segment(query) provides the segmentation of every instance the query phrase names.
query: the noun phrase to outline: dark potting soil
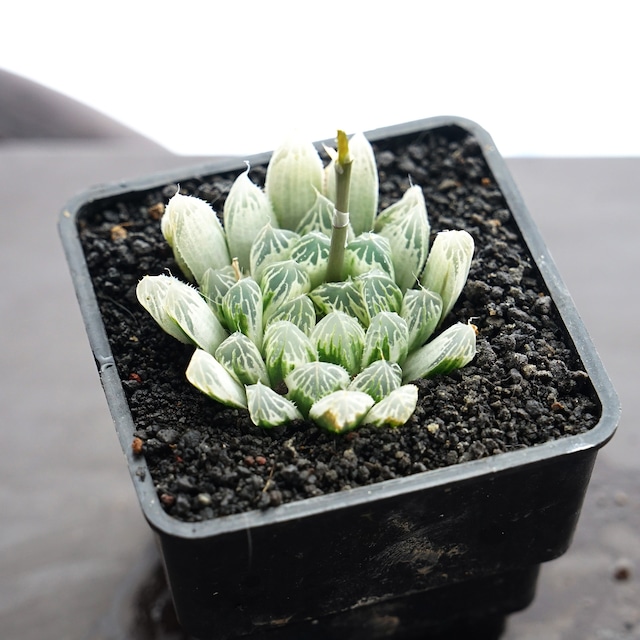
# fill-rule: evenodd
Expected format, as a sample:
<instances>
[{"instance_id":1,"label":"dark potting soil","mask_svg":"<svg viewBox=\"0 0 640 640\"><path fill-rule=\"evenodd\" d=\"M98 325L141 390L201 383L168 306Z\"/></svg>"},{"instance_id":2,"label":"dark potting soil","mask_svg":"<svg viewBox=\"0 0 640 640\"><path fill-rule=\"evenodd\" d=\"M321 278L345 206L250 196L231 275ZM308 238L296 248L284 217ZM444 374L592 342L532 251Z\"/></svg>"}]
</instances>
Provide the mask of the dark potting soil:
<instances>
[{"instance_id":1,"label":"dark potting soil","mask_svg":"<svg viewBox=\"0 0 640 640\"><path fill-rule=\"evenodd\" d=\"M586 431L596 425L601 411L589 380L559 321L556 309L514 223L502 195L474 139L445 129L374 144L380 175L381 209L399 199L411 183L423 187L433 233L445 229L466 229L475 239L476 251L466 288L446 323L472 320L479 330L477 355L471 364L452 374L418 382L420 404L407 424L395 429L364 427L345 435L331 435L305 420L267 431L252 425L247 412L221 406L191 387L184 374L193 349L166 335L136 301L135 286L143 274L180 273L160 232L159 217L176 185L127 194L88 206L80 218L81 238L110 343L136 426L134 450L145 457L161 502L168 513L181 520L199 521L348 489L531 446ZM217 176L207 176L182 182L180 191L209 200L219 213L237 171ZM264 180L264 167L252 167L251 178L260 185Z\"/></svg>"}]
</instances>

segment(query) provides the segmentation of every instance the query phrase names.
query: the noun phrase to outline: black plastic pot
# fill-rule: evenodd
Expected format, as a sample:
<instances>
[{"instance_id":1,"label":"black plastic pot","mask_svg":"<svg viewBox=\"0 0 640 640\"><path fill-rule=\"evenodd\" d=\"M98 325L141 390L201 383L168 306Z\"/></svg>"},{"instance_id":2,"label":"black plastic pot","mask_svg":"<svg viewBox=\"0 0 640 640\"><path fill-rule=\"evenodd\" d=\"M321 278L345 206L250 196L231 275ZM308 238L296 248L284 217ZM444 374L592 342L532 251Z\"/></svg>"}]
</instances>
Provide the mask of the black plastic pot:
<instances>
[{"instance_id":1,"label":"black plastic pot","mask_svg":"<svg viewBox=\"0 0 640 640\"><path fill-rule=\"evenodd\" d=\"M156 535L178 616L185 629L198 638L224 638L253 634L272 638L340 638L413 637L427 632L449 638L472 629L475 638L498 633L507 614L527 606L533 597L539 565L560 556L569 546L598 449L613 436L620 412L617 397L550 257L503 162L486 131L465 119L435 118L369 133L370 140L437 130L444 136L470 132L477 141L560 315L568 341L576 350L601 408L601 419L592 430L536 446L338 493L194 524L178 521L163 511L145 462L132 454L131 444L135 428L101 317L79 238L78 227L86 210L132 193L244 166L240 160L159 176L138 183L102 187L72 201L61 215L60 230L102 383L143 512ZM253 165L265 162L267 155L252 158Z\"/></svg>"}]
</instances>

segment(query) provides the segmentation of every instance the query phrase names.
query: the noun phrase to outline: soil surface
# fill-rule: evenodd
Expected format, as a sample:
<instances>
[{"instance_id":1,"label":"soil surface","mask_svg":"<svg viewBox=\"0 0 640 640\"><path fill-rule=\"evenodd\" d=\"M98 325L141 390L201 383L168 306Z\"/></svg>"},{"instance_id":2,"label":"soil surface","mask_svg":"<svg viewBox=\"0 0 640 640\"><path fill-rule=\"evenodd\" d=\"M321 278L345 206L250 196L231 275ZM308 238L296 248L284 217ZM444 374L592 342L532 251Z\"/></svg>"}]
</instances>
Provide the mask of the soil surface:
<instances>
[{"instance_id":1,"label":"soil surface","mask_svg":"<svg viewBox=\"0 0 640 640\"><path fill-rule=\"evenodd\" d=\"M305 420L267 431L252 425L246 411L223 407L197 391L186 380L184 373L193 350L165 334L137 302L134 288L143 274L180 273L160 232L159 217L176 185L121 196L89 205L79 219L82 242L112 349L137 429L132 445L146 460L160 500L169 514L184 521L199 521L339 491L535 445L588 430L597 424L600 412L591 383L565 333L554 306L476 141L456 130L444 129L374 144L380 175L381 209L398 200L411 183L423 187L433 234L445 229L466 229L475 239L476 251L466 287L446 324L472 319L479 330L477 356L466 368L443 377L418 381L419 405L409 422L396 430L364 427L343 436L331 435ZM245 167L235 172L181 182L180 191L209 200L219 213L233 180ZM264 178L264 167L252 167L251 178L260 185Z\"/></svg>"}]
</instances>

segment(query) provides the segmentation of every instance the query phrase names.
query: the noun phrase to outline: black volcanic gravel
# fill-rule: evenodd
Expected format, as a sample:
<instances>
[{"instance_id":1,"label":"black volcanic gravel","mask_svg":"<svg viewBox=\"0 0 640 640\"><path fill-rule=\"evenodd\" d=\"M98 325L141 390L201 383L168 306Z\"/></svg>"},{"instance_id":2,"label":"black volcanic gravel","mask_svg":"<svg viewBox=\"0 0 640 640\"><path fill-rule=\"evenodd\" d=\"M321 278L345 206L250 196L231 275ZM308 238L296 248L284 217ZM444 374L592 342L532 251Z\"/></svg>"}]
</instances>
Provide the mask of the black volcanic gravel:
<instances>
[{"instance_id":1,"label":"black volcanic gravel","mask_svg":"<svg viewBox=\"0 0 640 640\"><path fill-rule=\"evenodd\" d=\"M191 387L183 375L193 350L164 334L136 301L135 286L143 274L180 273L159 230L159 213L177 185L120 196L89 206L80 217L81 238L114 355L136 426L136 444L145 458L162 504L168 513L181 520L198 521L348 489L534 445L591 429L601 415L590 382L557 320L555 307L518 233L502 195L474 139L440 130L375 146L380 174L381 209L398 199L411 183L423 186L433 233L443 229L467 229L476 241L476 252L466 288L447 322L473 320L479 329L478 354L470 365L447 376L417 382L420 397L417 409L407 424L397 429L362 428L342 437L329 434L304 421L266 431L252 425L246 412L222 407ZM217 211L239 171L181 182L182 192L208 199ZM264 180L264 167L252 167L251 178L259 184Z\"/></svg>"}]
</instances>

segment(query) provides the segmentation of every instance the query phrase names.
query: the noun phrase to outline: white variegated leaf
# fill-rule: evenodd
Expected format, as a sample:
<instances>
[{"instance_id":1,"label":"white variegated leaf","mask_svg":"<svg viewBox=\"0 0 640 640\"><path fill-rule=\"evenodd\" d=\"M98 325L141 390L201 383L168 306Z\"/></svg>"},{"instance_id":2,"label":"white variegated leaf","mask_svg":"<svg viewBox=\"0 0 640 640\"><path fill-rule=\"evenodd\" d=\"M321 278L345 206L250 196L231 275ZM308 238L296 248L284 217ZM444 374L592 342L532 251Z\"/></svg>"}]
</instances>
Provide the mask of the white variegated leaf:
<instances>
[{"instance_id":1,"label":"white variegated leaf","mask_svg":"<svg viewBox=\"0 0 640 640\"><path fill-rule=\"evenodd\" d=\"M440 320L442 311L442 300L438 294L429 290L420 288L421 289L410 289L405 292L400 313L401 317L407 322L409 333L409 353L423 345L436 329Z\"/></svg>"},{"instance_id":2,"label":"white variegated leaf","mask_svg":"<svg viewBox=\"0 0 640 640\"><path fill-rule=\"evenodd\" d=\"M285 378L285 382L288 389L288 397L294 401L305 417L314 403L326 395L340 389L344 389L348 386L350 378L346 370L342 367L332 363L316 361L301 365L292 370Z\"/></svg>"},{"instance_id":3,"label":"white variegated leaf","mask_svg":"<svg viewBox=\"0 0 640 640\"><path fill-rule=\"evenodd\" d=\"M326 315L334 311L339 311L358 318L364 321L366 314L363 307L361 294L356 284L353 280L348 280L341 282L330 282L320 285L310 292L309 296L312 300L321 315Z\"/></svg>"},{"instance_id":4,"label":"white variegated leaf","mask_svg":"<svg viewBox=\"0 0 640 640\"><path fill-rule=\"evenodd\" d=\"M214 355L217 361L233 376L241 383L246 385L258 382L269 385L269 378L265 363L256 345L243 333L235 332L223 341L216 350Z\"/></svg>"},{"instance_id":5,"label":"white variegated leaf","mask_svg":"<svg viewBox=\"0 0 640 640\"><path fill-rule=\"evenodd\" d=\"M232 331L239 331L245 335L260 349L262 345L263 327L263 296L259 285L253 278L247 277L238 281L228 290L223 299L222 307L227 326Z\"/></svg>"},{"instance_id":6,"label":"white variegated leaf","mask_svg":"<svg viewBox=\"0 0 640 640\"><path fill-rule=\"evenodd\" d=\"M264 269L260 283L263 294L265 320L268 321L269 317L278 310L282 304L310 291L310 280L305 270L291 259L281 262L273 263Z\"/></svg>"},{"instance_id":7,"label":"white variegated leaf","mask_svg":"<svg viewBox=\"0 0 640 640\"><path fill-rule=\"evenodd\" d=\"M335 207L333 201L328 198L316 190L316 198L312 206L301 219L295 230L298 234L303 235L312 232L319 232L324 234L330 238L333 226L332 222Z\"/></svg>"},{"instance_id":8,"label":"white variegated leaf","mask_svg":"<svg viewBox=\"0 0 640 640\"><path fill-rule=\"evenodd\" d=\"M264 269L268 266L276 262L280 262L289 259L291 248L299 238L298 234L288 230L276 228L271 225L266 225L260 231L256 237L251 247L250 254L250 271L253 278L260 283Z\"/></svg>"},{"instance_id":9,"label":"white variegated leaf","mask_svg":"<svg viewBox=\"0 0 640 640\"><path fill-rule=\"evenodd\" d=\"M422 272L428 256L430 227L422 189L415 184L407 190L401 200L389 207L378 216L375 227L377 232L388 239L390 244L396 282L403 291L412 287Z\"/></svg>"},{"instance_id":10,"label":"white variegated leaf","mask_svg":"<svg viewBox=\"0 0 640 640\"><path fill-rule=\"evenodd\" d=\"M434 339L407 357L403 367L403 380L408 381L431 377L440 374L445 374L464 366L472 360L476 352L476 330L472 324L456 323Z\"/></svg>"},{"instance_id":11,"label":"white variegated leaf","mask_svg":"<svg viewBox=\"0 0 640 640\"><path fill-rule=\"evenodd\" d=\"M194 353L186 370L186 376L190 383L199 390L220 403L229 406L240 408L247 408L246 393L243 385L238 382L212 355L198 348Z\"/></svg>"},{"instance_id":12,"label":"white variegated leaf","mask_svg":"<svg viewBox=\"0 0 640 640\"><path fill-rule=\"evenodd\" d=\"M474 242L472 237L468 232L461 230L452 230L438 233L435 239L428 258L424 272L421 278L421 284L428 289L437 293L441 296L443 304L441 322L453 307L466 283L474 251Z\"/></svg>"},{"instance_id":13,"label":"white variegated leaf","mask_svg":"<svg viewBox=\"0 0 640 640\"><path fill-rule=\"evenodd\" d=\"M210 268L218 269L231 264L224 231L214 211L208 203L198 198L177 193L170 200L163 215L167 222L161 225L167 240L173 249L176 260L181 268L187 267L186 276L200 283L206 270Z\"/></svg>"},{"instance_id":14,"label":"white variegated leaf","mask_svg":"<svg viewBox=\"0 0 640 640\"><path fill-rule=\"evenodd\" d=\"M205 273L201 282L199 288L201 294L220 322L226 327L226 321L222 307L223 298L227 292L237 281L235 273L231 265L220 269L208 269Z\"/></svg>"},{"instance_id":15,"label":"white variegated leaf","mask_svg":"<svg viewBox=\"0 0 640 640\"><path fill-rule=\"evenodd\" d=\"M264 334L263 351L268 372L272 387L276 387L294 368L303 364L317 360L317 351L311 339L307 336L294 324L286 321L278 321L268 325Z\"/></svg>"},{"instance_id":16,"label":"white variegated leaf","mask_svg":"<svg viewBox=\"0 0 640 640\"><path fill-rule=\"evenodd\" d=\"M174 285L169 288L165 302L167 314L174 319L180 327L191 339L195 345L212 354L218 346L228 335L226 331L215 315L197 291L188 286L180 287Z\"/></svg>"},{"instance_id":17,"label":"white variegated leaf","mask_svg":"<svg viewBox=\"0 0 640 640\"><path fill-rule=\"evenodd\" d=\"M294 403L280 395L269 387L259 382L258 383L246 386L246 391L249 414L252 421L256 426L267 428L274 427L284 424L303 417L296 407Z\"/></svg>"},{"instance_id":18,"label":"white variegated leaf","mask_svg":"<svg viewBox=\"0 0 640 640\"><path fill-rule=\"evenodd\" d=\"M296 134L292 134L274 151L267 168L265 188L280 226L286 229L296 229L305 213L313 206L316 198L316 191L322 190L323 176L323 169L322 162L314 145L299 138Z\"/></svg>"},{"instance_id":19,"label":"white variegated leaf","mask_svg":"<svg viewBox=\"0 0 640 640\"><path fill-rule=\"evenodd\" d=\"M379 185L377 167L374 153L370 143L362 133L356 133L349 139L349 152L352 158L349 212L353 229L356 235L373 230L375 216L378 208L378 195Z\"/></svg>"},{"instance_id":20,"label":"white variegated leaf","mask_svg":"<svg viewBox=\"0 0 640 640\"><path fill-rule=\"evenodd\" d=\"M193 344L191 338L182 330L173 317L170 316L167 312L165 303L168 290L174 281L180 284L178 286L188 286L172 276L165 275L151 276L146 275L140 280L136 288L136 294L139 302L149 313L161 328L167 333L181 342L187 344Z\"/></svg>"},{"instance_id":21,"label":"white variegated leaf","mask_svg":"<svg viewBox=\"0 0 640 640\"><path fill-rule=\"evenodd\" d=\"M386 274L376 270L360 276L355 280L356 285L360 291L363 305L361 314L364 326L369 326L372 318L379 313L384 311L400 313L403 295L401 290L397 284Z\"/></svg>"},{"instance_id":22,"label":"white variegated leaf","mask_svg":"<svg viewBox=\"0 0 640 640\"><path fill-rule=\"evenodd\" d=\"M409 384L400 387L393 391L386 397L373 406L362 421L363 424L369 424L380 427L384 426L395 427L401 426L407 422L415 410L418 398L418 390L416 386Z\"/></svg>"},{"instance_id":23,"label":"white variegated leaf","mask_svg":"<svg viewBox=\"0 0 640 640\"><path fill-rule=\"evenodd\" d=\"M356 375L361 370L362 351L365 338L365 333L362 327L356 319L340 311L335 311L330 313L318 322L311 335L311 339L317 350L318 356L321 361L337 364L343 367L352 375Z\"/></svg>"},{"instance_id":24,"label":"white variegated leaf","mask_svg":"<svg viewBox=\"0 0 640 640\"><path fill-rule=\"evenodd\" d=\"M394 278L394 271L390 243L387 237L373 233L363 233L348 243L345 249L344 263L346 276L356 277L362 274L369 273L372 269L377 269Z\"/></svg>"},{"instance_id":25,"label":"white variegated leaf","mask_svg":"<svg viewBox=\"0 0 640 640\"><path fill-rule=\"evenodd\" d=\"M327 269L327 262L330 250L330 239L321 232L315 231L304 234L292 248L290 258L306 271L309 277L311 289L315 288L324 281Z\"/></svg>"},{"instance_id":26,"label":"white variegated leaf","mask_svg":"<svg viewBox=\"0 0 640 640\"><path fill-rule=\"evenodd\" d=\"M247 170L238 176L234 182L225 201L223 212L224 225L230 257L237 258L241 269L247 272L250 268L250 250L255 239L264 226L269 224L273 227L278 226L269 199L263 191L251 181L248 175L249 167Z\"/></svg>"},{"instance_id":27,"label":"white variegated leaf","mask_svg":"<svg viewBox=\"0 0 640 640\"><path fill-rule=\"evenodd\" d=\"M377 403L392 392L400 387L402 380L402 370L398 364L384 360L376 360L358 374L353 380L348 388L352 390L360 391L369 394Z\"/></svg>"},{"instance_id":28,"label":"white variegated leaf","mask_svg":"<svg viewBox=\"0 0 640 640\"><path fill-rule=\"evenodd\" d=\"M368 394L358 391L338 390L318 400L311 408L309 412L309 418L322 427L334 433L344 433L355 429L362 421L374 403L373 399Z\"/></svg>"},{"instance_id":29,"label":"white variegated leaf","mask_svg":"<svg viewBox=\"0 0 640 640\"><path fill-rule=\"evenodd\" d=\"M362 359L362 366L365 367L377 360L385 360L402 364L408 353L408 329L407 324L396 312L382 312L373 317L365 335L365 342Z\"/></svg>"},{"instance_id":30,"label":"white variegated leaf","mask_svg":"<svg viewBox=\"0 0 640 640\"><path fill-rule=\"evenodd\" d=\"M312 331L316 324L316 311L313 303L308 295L303 294L281 304L272 314L268 319L268 323L275 322L281 320L286 320L293 323L307 335L310 336Z\"/></svg>"}]
</instances>

